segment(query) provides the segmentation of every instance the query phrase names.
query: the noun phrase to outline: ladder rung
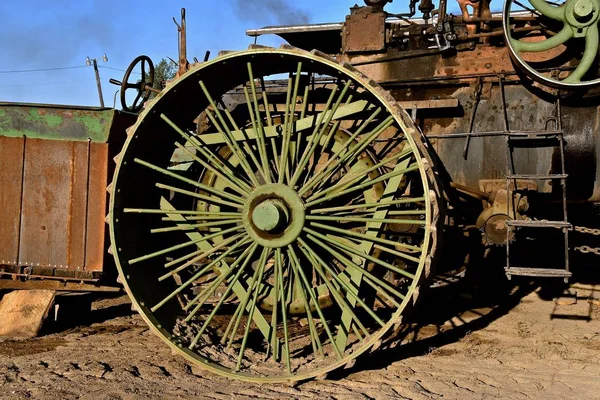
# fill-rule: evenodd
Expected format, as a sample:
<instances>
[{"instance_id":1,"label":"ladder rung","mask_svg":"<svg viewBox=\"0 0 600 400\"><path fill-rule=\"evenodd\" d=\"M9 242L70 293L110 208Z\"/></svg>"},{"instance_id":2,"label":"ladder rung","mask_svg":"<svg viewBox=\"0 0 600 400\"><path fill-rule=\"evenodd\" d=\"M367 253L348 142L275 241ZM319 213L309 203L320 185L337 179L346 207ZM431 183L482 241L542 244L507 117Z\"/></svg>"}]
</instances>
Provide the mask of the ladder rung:
<instances>
[{"instance_id":1,"label":"ladder rung","mask_svg":"<svg viewBox=\"0 0 600 400\"><path fill-rule=\"evenodd\" d=\"M526 141L528 138L535 139L543 138L549 136L559 136L564 133L561 131L510 131L506 134L510 137L525 138Z\"/></svg>"},{"instance_id":2,"label":"ladder rung","mask_svg":"<svg viewBox=\"0 0 600 400\"><path fill-rule=\"evenodd\" d=\"M509 136L507 140L509 147L526 148L559 147L563 141L562 134L556 133L543 133L545 134L526 135L517 135Z\"/></svg>"},{"instance_id":3,"label":"ladder rung","mask_svg":"<svg viewBox=\"0 0 600 400\"><path fill-rule=\"evenodd\" d=\"M527 174L515 174L513 175L509 175L508 174L507 179L535 179L539 180L560 179L566 179L568 176L568 174L551 174L547 175Z\"/></svg>"},{"instance_id":4,"label":"ladder rung","mask_svg":"<svg viewBox=\"0 0 600 400\"><path fill-rule=\"evenodd\" d=\"M509 220L507 222L508 226L519 227L530 227L551 228L571 228L571 224L569 222L559 221L530 220Z\"/></svg>"},{"instance_id":5,"label":"ladder rung","mask_svg":"<svg viewBox=\"0 0 600 400\"><path fill-rule=\"evenodd\" d=\"M541 277L547 277L568 278L572 276L572 273L566 270L562 269L531 268L513 267L505 268L505 273L508 275L524 276Z\"/></svg>"}]
</instances>

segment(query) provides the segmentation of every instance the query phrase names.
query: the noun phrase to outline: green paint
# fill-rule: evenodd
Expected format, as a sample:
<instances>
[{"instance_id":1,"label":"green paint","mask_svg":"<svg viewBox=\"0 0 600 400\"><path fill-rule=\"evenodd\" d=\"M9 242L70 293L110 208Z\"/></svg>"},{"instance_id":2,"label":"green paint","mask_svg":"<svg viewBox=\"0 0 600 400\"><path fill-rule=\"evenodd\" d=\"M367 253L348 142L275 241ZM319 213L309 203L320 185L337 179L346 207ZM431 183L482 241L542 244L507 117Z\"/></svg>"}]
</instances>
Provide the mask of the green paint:
<instances>
[{"instance_id":1,"label":"green paint","mask_svg":"<svg viewBox=\"0 0 600 400\"><path fill-rule=\"evenodd\" d=\"M81 141L88 141L106 143L108 141L116 111L111 109L106 109L48 105L1 103L0 108L0 136L11 137L25 137L37 139Z\"/></svg>"},{"instance_id":2,"label":"green paint","mask_svg":"<svg viewBox=\"0 0 600 400\"><path fill-rule=\"evenodd\" d=\"M30 109L28 118L31 122L45 124L50 128L55 129L63 123L63 118L61 115L53 114L42 114L39 109Z\"/></svg>"}]
</instances>

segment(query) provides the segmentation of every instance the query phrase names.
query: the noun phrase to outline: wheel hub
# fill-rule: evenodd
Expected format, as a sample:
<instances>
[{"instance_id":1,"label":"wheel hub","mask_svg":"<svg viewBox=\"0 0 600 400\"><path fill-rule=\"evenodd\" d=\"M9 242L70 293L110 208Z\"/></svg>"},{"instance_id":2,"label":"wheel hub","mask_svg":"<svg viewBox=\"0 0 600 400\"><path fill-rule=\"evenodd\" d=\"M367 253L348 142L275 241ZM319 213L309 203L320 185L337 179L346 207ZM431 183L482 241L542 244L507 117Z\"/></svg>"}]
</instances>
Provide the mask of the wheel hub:
<instances>
[{"instance_id":1,"label":"wheel hub","mask_svg":"<svg viewBox=\"0 0 600 400\"><path fill-rule=\"evenodd\" d=\"M247 199L243 213L242 219L247 231L252 239L259 244L271 248L278 248L286 246L298 238L304 226L305 214L303 201L296 191L283 184L267 184L256 189Z\"/></svg>"},{"instance_id":2,"label":"wheel hub","mask_svg":"<svg viewBox=\"0 0 600 400\"><path fill-rule=\"evenodd\" d=\"M255 207L252 213L252 221L259 230L270 233L275 233L282 230L285 230L289 221L289 212L284 202L276 197L272 199L268 199L262 202Z\"/></svg>"},{"instance_id":3,"label":"wheel hub","mask_svg":"<svg viewBox=\"0 0 600 400\"><path fill-rule=\"evenodd\" d=\"M580 0L575 3L575 5L573 9L573 13L576 18L581 21L588 19L594 11L594 5L592 1L588 0Z\"/></svg>"},{"instance_id":4,"label":"wheel hub","mask_svg":"<svg viewBox=\"0 0 600 400\"><path fill-rule=\"evenodd\" d=\"M594 0L578 0L567 4L565 12L565 20L574 30L574 37L585 37L586 32L580 29L588 27L597 21L599 13L597 2Z\"/></svg>"}]
</instances>

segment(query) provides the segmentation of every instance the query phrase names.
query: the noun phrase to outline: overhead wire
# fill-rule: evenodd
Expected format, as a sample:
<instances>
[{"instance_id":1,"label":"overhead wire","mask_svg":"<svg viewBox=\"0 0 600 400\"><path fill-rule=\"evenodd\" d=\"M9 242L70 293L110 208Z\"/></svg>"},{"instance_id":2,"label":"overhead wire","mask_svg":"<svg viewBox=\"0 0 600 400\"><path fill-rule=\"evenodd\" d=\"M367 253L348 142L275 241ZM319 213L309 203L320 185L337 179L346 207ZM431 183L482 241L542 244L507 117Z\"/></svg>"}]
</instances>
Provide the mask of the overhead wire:
<instances>
[{"instance_id":1,"label":"overhead wire","mask_svg":"<svg viewBox=\"0 0 600 400\"><path fill-rule=\"evenodd\" d=\"M43 72L52 71L65 70L74 69L85 68L88 66L84 65L80 65L82 66L71 66L63 67L43 68L37 69L15 70L6 70L0 71L0 74L5 74L24 73Z\"/></svg>"},{"instance_id":2,"label":"overhead wire","mask_svg":"<svg viewBox=\"0 0 600 400\"><path fill-rule=\"evenodd\" d=\"M0 74L8 74L27 73L44 72L65 70L78 69L83 68L87 68L89 65L82 65L78 66L68 66L62 67L42 68L36 69L14 70L0 70ZM99 65L98 68L108 69L123 72L127 71L124 69L116 68L107 66ZM138 72L132 72L136 74L141 74Z\"/></svg>"},{"instance_id":3,"label":"overhead wire","mask_svg":"<svg viewBox=\"0 0 600 400\"><path fill-rule=\"evenodd\" d=\"M46 85L67 85L75 83L79 83L88 82L88 80L78 80L74 81L52 82L30 83L32 84L20 84L4 85L0 85L0 88L19 87L28 87Z\"/></svg>"},{"instance_id":4,"label":"overhead wire","mask_svg":"<svg viewBox=\"0 0 600 400\"><path fill-rule=\"evenodd\" d=\"M126 70L124 69L117 68L100 65L97 67L104 69L108 69L122 72L126 72ZM142 74L140 72L132 71L132 73L140 75Z\"/></svg>"}]
</instances>

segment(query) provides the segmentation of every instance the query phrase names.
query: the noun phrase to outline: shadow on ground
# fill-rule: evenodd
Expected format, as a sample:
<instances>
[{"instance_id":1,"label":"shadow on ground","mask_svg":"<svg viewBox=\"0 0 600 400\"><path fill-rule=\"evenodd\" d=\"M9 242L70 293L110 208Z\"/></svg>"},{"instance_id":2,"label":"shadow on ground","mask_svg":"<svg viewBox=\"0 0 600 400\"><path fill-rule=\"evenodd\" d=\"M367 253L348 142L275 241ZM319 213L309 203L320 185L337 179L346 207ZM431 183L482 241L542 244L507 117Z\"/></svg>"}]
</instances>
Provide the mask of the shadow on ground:
<instances>
[{"instance_id":1,"label":"shadow on ground","mask_svg":"<svg viewBox=\"0 0 600 400\"><path fill-rule=\"evenodd\" d=\"M358 359L353 367L330 372L329 379L340 379L361 371L384 369L397 361L427 354L438 348L459 341L471 333L485 328L508 313L519 304L524 297L534 292L544 301L553 301L558 297L564 297L569 286L560 279L535 279L523 277L514 277L509 281L504 274L504 270L497 265L483 273L467 273L463 279L441 288L431 289L422 296L420 302L407 322L403 325L375 351L382 356L363 356ZM578 284L591 285L600 284L600 268L578 261L579 267L574 269L574 275L570 283L575 288ZM479 266L478 271L483 271Z\"/></svg>"}]
</instances>

